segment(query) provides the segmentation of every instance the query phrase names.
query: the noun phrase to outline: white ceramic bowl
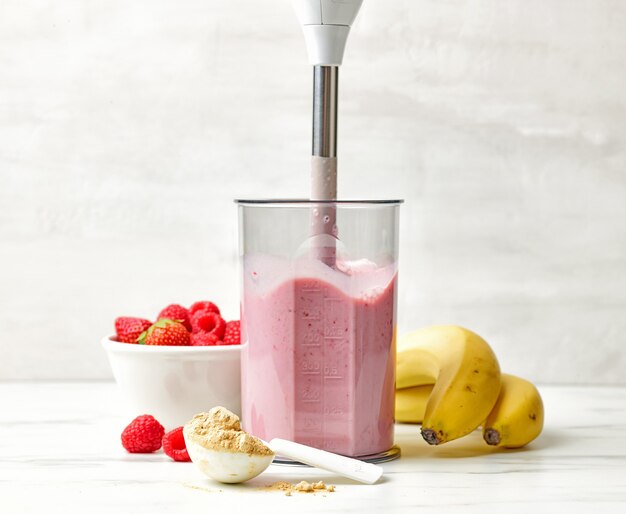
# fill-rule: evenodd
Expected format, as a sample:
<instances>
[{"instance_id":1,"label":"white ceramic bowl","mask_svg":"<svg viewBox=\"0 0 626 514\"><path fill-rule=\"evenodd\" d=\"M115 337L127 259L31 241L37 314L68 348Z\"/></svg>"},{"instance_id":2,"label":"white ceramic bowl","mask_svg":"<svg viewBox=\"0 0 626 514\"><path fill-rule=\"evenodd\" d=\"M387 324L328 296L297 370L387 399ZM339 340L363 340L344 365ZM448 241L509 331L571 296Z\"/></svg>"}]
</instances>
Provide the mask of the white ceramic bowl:
<instances>
[{"instance_id":1,"label":"white ceramic bowl","mask_svg":"<svg viewBox=\"0 0 626 514\"><path fill-rule=\"evenodd\" d=\"M138 415L151 414L169 430L185 424L196 414L220 405L241 416L240 356L241 345L199 347L193 346L151 346L116 342L112 337L104 337L102 341L130 420Z\"/></svg>"}]
</instances>

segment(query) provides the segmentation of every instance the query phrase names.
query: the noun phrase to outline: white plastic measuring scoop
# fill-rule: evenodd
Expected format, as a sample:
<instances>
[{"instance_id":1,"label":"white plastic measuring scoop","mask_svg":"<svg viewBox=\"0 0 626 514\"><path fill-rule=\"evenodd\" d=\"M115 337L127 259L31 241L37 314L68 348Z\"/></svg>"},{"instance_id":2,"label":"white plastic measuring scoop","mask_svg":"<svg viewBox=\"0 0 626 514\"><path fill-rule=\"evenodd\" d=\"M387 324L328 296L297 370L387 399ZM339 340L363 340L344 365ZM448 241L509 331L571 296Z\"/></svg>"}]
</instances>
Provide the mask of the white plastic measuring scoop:
<instances>
[{"instance_id":1,"label":"white plastic measuring scoop","mask_svg":"<svg viewBox=\"0 0 626 514\"><path fill-rule=\"evenodd\" d=\"M234 451L207 449L190 439L186 439L187 450L192 460L204 474L215 480L225 483L239 483L252 479L264 471L274 459L274 455L257 455ZM329 471L342 476L367 484L373 484L379 480L383 473L382 467L293 442L281 439L272 439L269 443L264 442L274 453L293 460Z\"/></svg>"}]
</instances>

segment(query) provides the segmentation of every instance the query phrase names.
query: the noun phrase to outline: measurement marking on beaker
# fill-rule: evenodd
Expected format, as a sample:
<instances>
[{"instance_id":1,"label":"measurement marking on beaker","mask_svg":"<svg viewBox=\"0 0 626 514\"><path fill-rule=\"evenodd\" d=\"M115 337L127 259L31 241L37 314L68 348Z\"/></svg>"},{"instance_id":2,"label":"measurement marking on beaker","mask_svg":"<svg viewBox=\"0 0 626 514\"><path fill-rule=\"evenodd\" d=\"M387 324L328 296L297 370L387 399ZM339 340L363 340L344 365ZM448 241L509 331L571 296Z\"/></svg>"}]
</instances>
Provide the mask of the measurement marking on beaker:
<instances>
[{"instance_id":1,"label":"measurement marking on beaker","mask_svg":"<svg viewBox=\"0 0 626 514\"><path fill-rule=\"evenodd\" d=\"M340 380L344 378L343 376L324 376L324 378L329 380L334 379L332 380L336 379Z\"/></svg>"},{"instance_id":2,"label":"measurement marking on beaker","mask_svg":"<svg viewBox=\"0 0 626 514\"><path fill-rule=\"evenodd\" d=\"M324 432L324 417L319 415L324 412L325 398L323 375L324 371L324 354L327 349L324 339L326 322L325 318L327 314L324 302L325 289L320 286L320 282L316 280L308 280L295 298L295 334L297 343L294 356L297 360L296 372L301 378L301 382L296 393L296 403L300 408L296 407L295 418L302 434L307 434L301 440L310 444L316 441L316 436ZM329 341L328 345L335 345L340 344Z\"/></svg>"},{"instance_id":3,"label":"measurement marking on beaker","mask_svg":"<svg viewBox=\"0 0 626 514\"><path fill-rule=\"evenodd\" d=\"M302 337L302 344L305 345L318 345L318 347L321 343L321 339L319 334L314 332L309 332Z\"/></svg>"},{"instance_id":4,"label":"measurement marking on beaker","mask_svg":"<svg viewBox=\"0 0 626 514\"><path fill-rule=\"evenodd\" d=\"M328 378L338 376L338 369L336 365L324 365L323 370L324 376Z\"/></svg>"},{"instance_id":5,"label":"measurement marking on beaker","mask_svg":"<svg viewBox=\"0 0 626 514\"><path fill-rule=\"evenodd\" d=\"M306 389L301 393L300 397L305 401L313 400L318 401L320 400L320 391L315 389L311 390L310 389Z\"/></svg>"},{"instance_id":6,"label":"measurement marking on beaker","mask_svg":"<svg viewBox=\"0 0 626 514\"><path fill-rule=\"evenodd\" d=\"M304 430L310 432L319 432L320 428L320 423L318 419L308 417L304 417Z\"/></svg>"}]
</instances>

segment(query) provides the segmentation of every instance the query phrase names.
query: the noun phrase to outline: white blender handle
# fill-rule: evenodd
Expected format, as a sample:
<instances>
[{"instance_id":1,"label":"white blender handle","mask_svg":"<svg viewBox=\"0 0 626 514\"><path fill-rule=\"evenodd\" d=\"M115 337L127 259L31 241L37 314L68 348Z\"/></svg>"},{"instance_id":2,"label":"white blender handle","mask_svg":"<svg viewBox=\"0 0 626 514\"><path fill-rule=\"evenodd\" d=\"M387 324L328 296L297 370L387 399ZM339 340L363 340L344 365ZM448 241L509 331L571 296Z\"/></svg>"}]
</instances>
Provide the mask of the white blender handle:
<instances>
[{"instance_id":1,"label":"white blender handle","mask_svg":"<svg viewBox=\"0 0 626 514\"><path fill-rule=\"evenodd\" d=\"M310 63L315 66L338 66L342 64L344 52L350 28L356 17L364 0L293 0L293 5L299 20L302 25Z\"/></svg>"},{"instance_id":2,"label":"white blender handle","mask_svg":"<svg viewBox=\"0 0 626 514\"><path fill-rule=\"evenodd\" d=\"M379 466L314 448L287 440L275 438L269 442L269 446L275 453L293 460L316 467L321 468L366 484L373 484L379 480L383 473L383 468Z\"/></svg>"}]
</instances>

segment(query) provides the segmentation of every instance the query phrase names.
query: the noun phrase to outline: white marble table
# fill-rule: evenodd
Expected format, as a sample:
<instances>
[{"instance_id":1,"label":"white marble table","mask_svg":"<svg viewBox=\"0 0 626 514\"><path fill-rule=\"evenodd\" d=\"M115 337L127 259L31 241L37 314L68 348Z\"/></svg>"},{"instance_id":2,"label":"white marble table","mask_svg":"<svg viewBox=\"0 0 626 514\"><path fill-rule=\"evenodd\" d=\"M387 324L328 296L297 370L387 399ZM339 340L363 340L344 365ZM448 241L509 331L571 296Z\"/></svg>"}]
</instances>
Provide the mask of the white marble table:
<instances>
[{"instance_id":1,"label":"white marble table","mask_svg":"<svg viewBox=\"0 0 626 514\"><path fill-rule=\"evenodd\" d=\"M312 469L275 466L249 483L235 486L218 485L202 477L192 464L171 462L162 452L149 455L128 455L119 444L119 433L128 420L117 413L117 390L112 382L48 383L0 382L0 510L1 514L63 512L97 513L102 512L135 513L184 512L238 514L248 512L387 512L439 512L576 513L626 512L626 388L541 387L547 411L545 432L524 451L495 451L483 444L478 433L441 447L430 447L418 436L418 426L398 425L396 439L404 454L400 460L386 464L383 483L371 486L352 483ZM336 493L286 496L278 491L265 490L264 486L278 480L298 481L303 479L324 481L337 485Z\"/></svg>"}]
</instances>

